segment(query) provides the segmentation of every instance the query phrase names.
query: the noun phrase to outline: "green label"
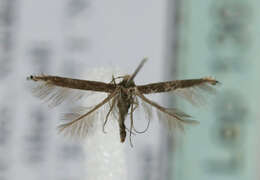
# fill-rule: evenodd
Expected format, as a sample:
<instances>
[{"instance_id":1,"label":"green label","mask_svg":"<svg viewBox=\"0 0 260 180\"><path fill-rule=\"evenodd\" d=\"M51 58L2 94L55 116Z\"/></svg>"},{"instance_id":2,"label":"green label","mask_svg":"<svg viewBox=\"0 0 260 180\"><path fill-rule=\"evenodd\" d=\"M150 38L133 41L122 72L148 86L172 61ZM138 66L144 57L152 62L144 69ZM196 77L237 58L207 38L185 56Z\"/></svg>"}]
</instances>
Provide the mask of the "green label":
<instances>
[{"instance_id":1,"label":"green label","mask_svg":"<svg viewBox=\"0 0 260 180\"><path fill-rule=\"evenodd\" d=\"M198 78L206 76L212 76L221 82L215 97L210 97L207 105L200 108L195 108L185 104L181 105L187 113L193 115L195 119L201 121L199 126L189 128L184 135L182 142L183 146L179 147L175 156L174 168L173 175L174 179L183 180L210 180L224 179L233 180L257 179L258 175L257 168L260 163L258 137L260 97L260 74L259 45L260 24L258 20L260 13L257 8L260 4L259 1L247 0L214 0L204 1L200 0L198 1L182 1L180 17L181 17L178 55L179 70L178 75L179 79L190 78Z\"/></svg>"}]
</instances>

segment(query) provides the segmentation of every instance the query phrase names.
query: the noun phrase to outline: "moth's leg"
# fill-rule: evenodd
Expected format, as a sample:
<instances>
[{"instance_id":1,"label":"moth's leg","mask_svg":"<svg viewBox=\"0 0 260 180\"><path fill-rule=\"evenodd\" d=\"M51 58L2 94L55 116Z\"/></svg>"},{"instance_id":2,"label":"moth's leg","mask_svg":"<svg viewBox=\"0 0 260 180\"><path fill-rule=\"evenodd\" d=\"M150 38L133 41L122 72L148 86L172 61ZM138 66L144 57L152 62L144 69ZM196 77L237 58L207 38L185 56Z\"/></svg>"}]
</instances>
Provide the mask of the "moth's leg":
<instances>
[{"instance_id":1,"label":"moth's leg","mask_svg":"<svg viewBox=\"0 0 260 180\"><path fill-rule=\"evenodd\" d=\"M115 85L116 85L116 81L114 80L119 79L123 79L125 77L123 76L114 77L114 75L112 75L112 80L109 82L112 83Z\"/></svg>"},{"instance_id":2,"label":"moth's leg","mask_svg":"<svg viewBox=\"0 0 260 180\"><path fill-rule=\"evenodd\" d=\"M105 130L105 126L108 120L108 118L114 107L116 103L116 96L112 101L112 105L111 105L109 110L106 116L105 123L104 121L102 129L104 133L106 133Z\"/></svg>"},{"instance_id":3,"label":"moth's leg","mask_svg":"<svg viewBox=\"0 0 260 180\"><path fill-rule=\"evenodd\" d=\"M124 76L119 76L114 79L121 79L119 78L123 79L126 77Z\"/></svg>"},{"instance_id":4,"label":"moth's leg","mask_svg":"<svg viewBox=\"0 0 260 180\"><path fill-rule=\"evenodd\" d=\"M151 120L149 118L148 121L146 128L142 131L139 131L135 129L137 128L133 127L134 131L135 132L139 134L143 134L144 133L149 129L150 123Z\"/></svg>"},{"instance_id":5,"label":"moth's leg","mask_svg":"<svg viewBox=\"0 0 260 180\"><path fill-rule=\"evenodd\" d=\"M125 77L123 76L114 77L114 75L112 75L112 81L111 79L110 84L113 83L115 85L117 85L115 80L118 79L123 79Z\"/></svg>"},{"instance_id":6,"label":"moth's leg","mask_svg":"<svg viewBox=\"0 0 260 180\"><path fill-rule=\"evenodd\" d=\"M58 127L60 127L60 131L62 131L66 128L70 126L80 120L84 118L90 114L95 111L106 103L110 101L108 100L110 100L115 96L117 95L118 91L119 90L116 90L112 93L106 98L101 102L95 106L89 111L81 116L70 122L63 124L60 126Z\"/></svg>"},{"instance_id":7,"label":"moth's leg","mask_svg":"<svg viewBox=\"0 0 260 180\"><path fill-rule=\"evenodd\" d=\"M127 131L128 132L130 133L130 129L126 127L125 128ZM136 135L137 134L132 131L132 135Z\"/></svg>"},{"instance_id":8,"label":"moth's leg","mask_svg":"<svg viewBox=\"0 0 260 180\"><path fill-rule=\"evenodd\" d=\"M131 104L131 108L130 119L130 129L129 138L131 147L133 147L132 138L131 139L133 127L133 110L134 112L133 104Z\"/></svg>"},{"instance_id":9,"label":"moth's leg","mask_svg":"<svg viewBox=\"0 0 260 180\"><path fill-rule=\"evenodd\" d=\"M133 122L133 128L134 132L140 134L145 133L148 129L150 125L150 121L152 120L148 119L148 122L146 128L142 131L135 130L137 129L135 127L134 124ZM130 112L133 114L136 109L138 108L139 104L137 97L135 95L134 100L132 104L136 106L133 107L133 112ZM133 121L134 123L134 120Z\"/></svg>"},{"instance_id":10,"label":"moth's leg","mask_svg":"<svg viewBox=\"0 0 260 180\"><path fill-rule=\"evenodd\" d=\"M133 112L137 109L139 105L138 101L134 100L130 102L132 103L131 104L135 105L133 107ZM131 110L130 113L127 114L131 114Z\"/></svg>"},{"instance_id":11,"label":"moth's leg","mask_svg":"<svg viewBox=\"0 0 260 180\"><path fill-rule=\"evenodd\" d=\"M116 85L115 79L117 79L113 76L115 75L112 75L112 80L109 82L112 83L115 85Z\"/></svg>"},{"instance_id":12,"label":"moth's leg","mask_svg":"<svg viewBox=\"0 0 260 180\"><path fill-rule=\"evenodd\" d=\"M135 95L133 103L135 106L133 110L134 111L138 108L139 104L138 100L136 96L137 95Z\"/></svg>"}]
</instances>

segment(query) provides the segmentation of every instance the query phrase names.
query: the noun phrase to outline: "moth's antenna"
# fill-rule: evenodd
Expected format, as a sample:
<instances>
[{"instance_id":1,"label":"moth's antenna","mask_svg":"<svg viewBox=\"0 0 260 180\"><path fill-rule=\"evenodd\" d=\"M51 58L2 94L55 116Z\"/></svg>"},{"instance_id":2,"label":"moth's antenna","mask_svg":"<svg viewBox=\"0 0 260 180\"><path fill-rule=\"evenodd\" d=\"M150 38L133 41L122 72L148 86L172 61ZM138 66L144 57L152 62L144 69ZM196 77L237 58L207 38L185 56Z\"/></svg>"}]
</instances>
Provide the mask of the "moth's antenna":
<instances>
[{"instance_id":1,"label":"moth's antenna","mask_svg":"<svg viewBox=\"0 0 260 180\"><path fill-rule=\"evenodd\" d=\"M127 84L132 81L143 66L144 64L148 59L146 56L141 62L135 71L130 77L127 82Z\"/></svg>"}]
</instances>

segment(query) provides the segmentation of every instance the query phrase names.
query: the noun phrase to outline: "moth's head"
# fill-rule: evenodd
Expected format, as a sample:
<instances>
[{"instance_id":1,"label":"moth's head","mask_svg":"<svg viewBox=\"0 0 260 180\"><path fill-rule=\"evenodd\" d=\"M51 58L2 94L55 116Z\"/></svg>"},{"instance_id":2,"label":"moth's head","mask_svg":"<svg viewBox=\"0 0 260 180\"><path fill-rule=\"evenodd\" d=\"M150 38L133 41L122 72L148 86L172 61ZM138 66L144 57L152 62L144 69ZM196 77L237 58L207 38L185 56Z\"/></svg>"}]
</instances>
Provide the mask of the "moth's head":
<instances>
[{"instance_id":1,"label":"moth's head","mask_svg":"<svg viewBox=\"0 0 260 180\"><path fill-rule=\"evenodd\" d=\"M125 87L130 87L135 86L135 84L133 80L131 79L131 75L126 75L122 77L124 79L119 83Z\"/></svg>"}]
</instances>

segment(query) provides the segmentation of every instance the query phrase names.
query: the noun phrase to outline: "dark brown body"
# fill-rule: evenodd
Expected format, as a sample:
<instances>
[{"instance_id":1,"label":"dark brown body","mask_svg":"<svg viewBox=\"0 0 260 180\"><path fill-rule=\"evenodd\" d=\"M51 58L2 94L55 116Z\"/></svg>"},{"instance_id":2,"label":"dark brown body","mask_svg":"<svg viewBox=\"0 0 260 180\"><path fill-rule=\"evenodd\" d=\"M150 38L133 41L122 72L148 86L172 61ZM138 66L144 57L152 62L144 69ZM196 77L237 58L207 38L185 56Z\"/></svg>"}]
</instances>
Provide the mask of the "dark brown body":
<instances>
[{"instance_id":1,"label":"dark brown body","mask_svg":"<svg viewBox=\"0 0 260 180\"><path fill-rule=\"evenodd\" d=\"M119 119L118 119L120 134L120 139L122 143L125 141L126 135L126 128L124 123L130 107L133 104L134 100L132 96L131 89L130 87L135 87L135 84L133 80L132 80L128 82L128 80L130 76L125 76L121 82L119 83L120 89L117 105L119 112Z\"/></svg>"}]
</instances>

